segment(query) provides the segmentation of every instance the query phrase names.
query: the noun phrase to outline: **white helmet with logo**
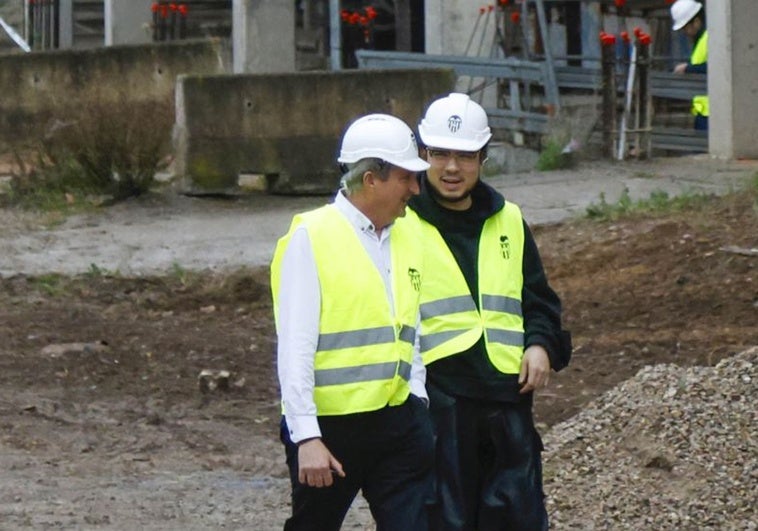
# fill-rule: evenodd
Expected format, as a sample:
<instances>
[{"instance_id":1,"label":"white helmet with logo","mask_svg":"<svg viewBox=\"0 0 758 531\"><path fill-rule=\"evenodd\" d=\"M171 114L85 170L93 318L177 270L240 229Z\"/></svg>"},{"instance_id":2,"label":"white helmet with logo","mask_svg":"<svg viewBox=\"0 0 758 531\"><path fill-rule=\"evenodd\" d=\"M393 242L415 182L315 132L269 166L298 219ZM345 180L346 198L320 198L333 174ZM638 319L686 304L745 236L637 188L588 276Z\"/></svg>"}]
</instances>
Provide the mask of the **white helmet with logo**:
<instances>
[{"instance_id":1,"label":"white helmet with logo","mask_svg":"<svg viewBox=\"0 0 758 531\"><path fill-rule=\"evenodd\" d=\"M401 120L393 116L384 114L370 114L360 118L351 124L343 135L340 154L338 159L338 163L353 163L366 158L379 158L391 164L413 172L423 171L429 168L429 164L419 157L418 147L415 136L409 126Z\"/></svg>"},{"instance_id":2,"label":"white helmet with logo","mask_svg":"<svg viewBox=\"0 0 758 531\"><path fill-rule=\"evenodd\" d=\"M680 30L692 20L702 8L702 4L694 0L677 0L671 7L670 11L673 21L673 30L676 31Z\"/></svg>"},{"instance_id":3,"label":"white helmet with logo","mask_svg":"<svg viewBox=\"0 0 758 531\"><path fill-rule=\"evenodd\" d=\"M492 136L486 113L480 105L469 98L468 94L458 93L452 93L447 96L434 101L428 108L424 117L419 125L419 134L422 141L428 147L466 151L477 151L483 148Z\"/></svg>"}]
</instances>

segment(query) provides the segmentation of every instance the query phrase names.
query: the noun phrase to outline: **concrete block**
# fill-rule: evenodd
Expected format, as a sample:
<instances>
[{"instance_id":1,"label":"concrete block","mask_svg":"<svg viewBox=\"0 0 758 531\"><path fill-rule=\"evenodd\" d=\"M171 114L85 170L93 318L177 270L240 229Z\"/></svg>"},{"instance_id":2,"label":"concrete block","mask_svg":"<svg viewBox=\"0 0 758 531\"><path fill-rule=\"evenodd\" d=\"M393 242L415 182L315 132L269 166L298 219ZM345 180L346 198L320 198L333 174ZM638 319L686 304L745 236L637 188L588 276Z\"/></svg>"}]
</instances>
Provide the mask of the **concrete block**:
<instances>
[{"instance_id":1,"label":"concrete block","mask_svg":"<svg viewBox=\"0 0 758 531\"><path fill-rule=\"evenodd\" d=\"M455 77L452 70L387 70L291 73L283 74L248 74L228 76L181 76L177 84L175 137L176 173L182 179L184 191L194 194L240 194L240 174L264 175L268 192L287 194L329 194L337 189L340 175L336 161L340 136L349 123L360 115L375 112L393 114L403 119L414 129L426 105L433 99L450 91L454 85Z\"/></svg>"}]
</instances>

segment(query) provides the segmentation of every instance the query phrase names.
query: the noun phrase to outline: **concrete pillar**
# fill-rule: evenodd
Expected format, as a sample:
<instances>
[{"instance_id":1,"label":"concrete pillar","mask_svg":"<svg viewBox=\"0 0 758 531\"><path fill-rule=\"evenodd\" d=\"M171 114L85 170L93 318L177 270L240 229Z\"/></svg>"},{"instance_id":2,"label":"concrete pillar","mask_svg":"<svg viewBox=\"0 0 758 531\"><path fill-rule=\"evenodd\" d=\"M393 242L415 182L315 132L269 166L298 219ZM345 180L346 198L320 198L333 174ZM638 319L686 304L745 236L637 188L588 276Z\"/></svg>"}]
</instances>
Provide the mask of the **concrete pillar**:
<instances>
[{"instance_id":1,"label":"concrete pillar","mask_svg":"<svg viewBox=\"0 0 758 531\"><path fill-rule=\"evenodd\" d=\"M717 157L729 159L742 158L758 158L758 61L758 35L755 31L755 23L758 19L758 3L754 0L722 0L718 2L706 2L706 16L709 39L708 48L708 90L710 103L709 130L709 153Z\"/></svg>"},{"instance_id":2,"label":"concrete pillar","mask_svg":"<svg viewBox=\"0 0 758 531\"><path fill-rule=\"evenodd\" d=\"M340 0L329 0L329 23L330 45L330 62L331 70L337 71L342 69L342 39L340 9Z\"/></svg>"},{"instance_id":3,"label":"concrete pillar","mask_svg":"<svg viewBox=\"0 0 758 531\"><path fill-rule=\"evenodd\" d=\"M233 73L282 73L295 71L295 3L278 0L233 0L233 24L232 29L233 51Z\"/></svg>"},{"instance_id":4,"label":"concrete pillar","mask_svg":"<svg viewBox=\"0 0 758 531\"><path fill-rule=\"evenodd\" d=\"M489 57L498 49L494 46L495 28L495 12L486 10L482 13L479 9L486 7L485 3L476 3L469 0L425 0L424 6L425 28L425 50L426 54ZM474 99L486 107L496 107L496 85L491 84L486 89L473 95ZM460 76L455 91L468 92L475 83L482 82L482 77L475 80L467 76ZM498 57L503 55L498 53Z\"/></svg>"},{"instance_id":5,"label":"concrete pillar","mask_svg":"<svg viewBox=\"0 0 758 531\"><path fill-rule=\"evenodd\" d=\"M152 22L151 6L154 0L105 0L104 7L104 20L105 42L106 46L126 44L144 44L152 42L152 31L150 26Z\"/></svg>"},{"instance_id":6,"label":"concrete pillar","mask_svg":"<svg viewBox=\"0 0 758 531\"><path fill-rule=\"evenodd\" d=\"M592 2L588 3L582 2L580 7L582 32L581 30L581 41L582 55L585 57L600 58L601 54L601 47L599 37L598 38L601 28L600 2ZM582 68L596 68L600 67L600 61L597 59L582 59Z\"/></svg>"},{"instance_id":7,"label":"concrete pillar","mask_svg":"<svg viewBox=\"0 0 758 531\"><path fill-rule=\"evenodd\" d=\"M64 49L70 49L73 45L73 0L59 0L59 48Z\"/></svg>"}]
</instances>

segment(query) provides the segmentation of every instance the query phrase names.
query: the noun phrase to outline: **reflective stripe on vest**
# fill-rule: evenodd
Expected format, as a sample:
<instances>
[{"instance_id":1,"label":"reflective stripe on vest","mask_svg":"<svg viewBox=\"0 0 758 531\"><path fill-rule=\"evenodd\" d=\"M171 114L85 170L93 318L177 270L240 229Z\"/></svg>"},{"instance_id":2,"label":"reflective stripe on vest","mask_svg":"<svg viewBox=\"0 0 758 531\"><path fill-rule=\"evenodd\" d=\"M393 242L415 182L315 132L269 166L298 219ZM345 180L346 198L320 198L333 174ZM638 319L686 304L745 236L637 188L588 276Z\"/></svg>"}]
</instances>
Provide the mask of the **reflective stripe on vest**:
<instances>
[{"instance_id":1,"label":"reflective stripe on vest","mask_svg":"<svg viewBox=\"0 0 758 531\"><path fill-rule=\"evenodd\" d=\"M704 31L695 46L691 54L690 63L694 65L705 64L708 56L707 52L708 32ZM709 116L709 100L707 95L698 95L693 98L691 111L693 115Z\"/></svg>"},{"instance_id":2,"label":"reflective stripe on vest","mask_svg":"<svg viewBox=\"0 0 758 531\"><path fill-rule=\"evenodd\" d=\"M366 346L393 342L396 340L395 331L392 327L375 328L335 333L323 333L319 335L317 351L323 351ZM397 338L398 340L413 344L415 340L415 329L408 326L402 326Z\"/></svg>"},{"instance_id":3,"label":"reflective stripe on vest","mask_svg":"<svg viewBox=\"0 0 758 531\"><path fill-rule=\"evenodd\" d=\"M318 345L314 357L314 399L318 415L341 415L376 410L388 405L398 405L405 401L410 391L409 383L418 307L421 272L421 256L415 233L410 233L411 226L395 223L391 229L390 246L392 256L394 309L390 309L381 275L363 247L353 227L334 206L329 205L295 217L287 235L279 240L271 267L271 282L276 317L278 311L276 303L280 285L281 261L290 238L296 228L303 224L307 230L318 273L321 296Z\"/></svg>"},{"instance_id":4,"label":"reflective stripe on vest","mask_svg":"<svg viewBox=\"0 0 758 531\"><path fill-rule=\"evenodd\" d=\"M523 285L522 267L524 238L523 223L520 211L516 205L506 202L503 209L485 222L479 242L478 271L480 302L478 310L456 261L440 234L433 226L414 215L424 234L428 262L436 265L425 272L420 311L422 323L420 343L425 363L430 363L466 350L476 343L483 334L490 360L501 372L509 374L518 373L523 355L523 318L521 306L521 292Z\"/></svg>"},{"instance_id":5,"label":"reflective stripe on vest","mask_svg":"<svg viewBox=\"0 0 758 531\"><path fill-rule=\"evenodd\" d=\"M396 374L406 381L410 380L411 365L403 361L399 363L384 363L338 369L324 369L315 371L315 385L319 387L371 381L376 380L389 379L393 378Z\"/></svg>"}]
</instances>

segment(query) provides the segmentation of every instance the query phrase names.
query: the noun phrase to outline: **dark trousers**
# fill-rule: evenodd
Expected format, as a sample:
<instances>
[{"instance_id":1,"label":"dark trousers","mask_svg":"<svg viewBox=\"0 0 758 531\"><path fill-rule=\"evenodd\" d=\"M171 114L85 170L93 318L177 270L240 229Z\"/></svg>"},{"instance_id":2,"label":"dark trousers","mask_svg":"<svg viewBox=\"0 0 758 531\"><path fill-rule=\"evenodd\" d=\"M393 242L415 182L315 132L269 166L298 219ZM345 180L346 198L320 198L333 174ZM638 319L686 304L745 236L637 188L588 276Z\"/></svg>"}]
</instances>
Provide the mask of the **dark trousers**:
<instances>
[{"instance_id":1,"label":"dark trousers","mask_svg":"<svg viewBox=\"0 0 758 531\"><path fill-rule=\"evenodd\" d=\"M702 131L708 130L708 116L695 115L694 122L694 129Z\"/></svg>"},{"instance_id":2,"label":"dark trousers","mask_svg":"<svg viewBox=\"0 0 758 531\"><path fill-rule=\"evenodd\" d=\"M549 529L543 494L541 456L542 442L534 426L530 402L516 404L485 402L449 396L430 389L431 414L436 437L435 499L430 508L430 528L435 531L541 531Z\"/></svg>"},{"instance_id":3,"label":"dark trousers","mask_svg":"<svg viewBox=\"0 0 758 531\"><path fill-rule=\"evenodd\" d=\"M285 523L285 531L296 530L329 531L339 529L357 493L361 490L368 503L378 531L424 531L428 529L426 503L429 498L434 454L431 424L426 406L421 399L411 395L403 405L360 414L318 418L324 444L342 464L346 477L342 478L335 476L333 486L321 488L309 487L298 482L298 448L289 438L286 422L282 420L281 437L285 447L292 488L292 515Z\"/></svg>"}]
</instances>

